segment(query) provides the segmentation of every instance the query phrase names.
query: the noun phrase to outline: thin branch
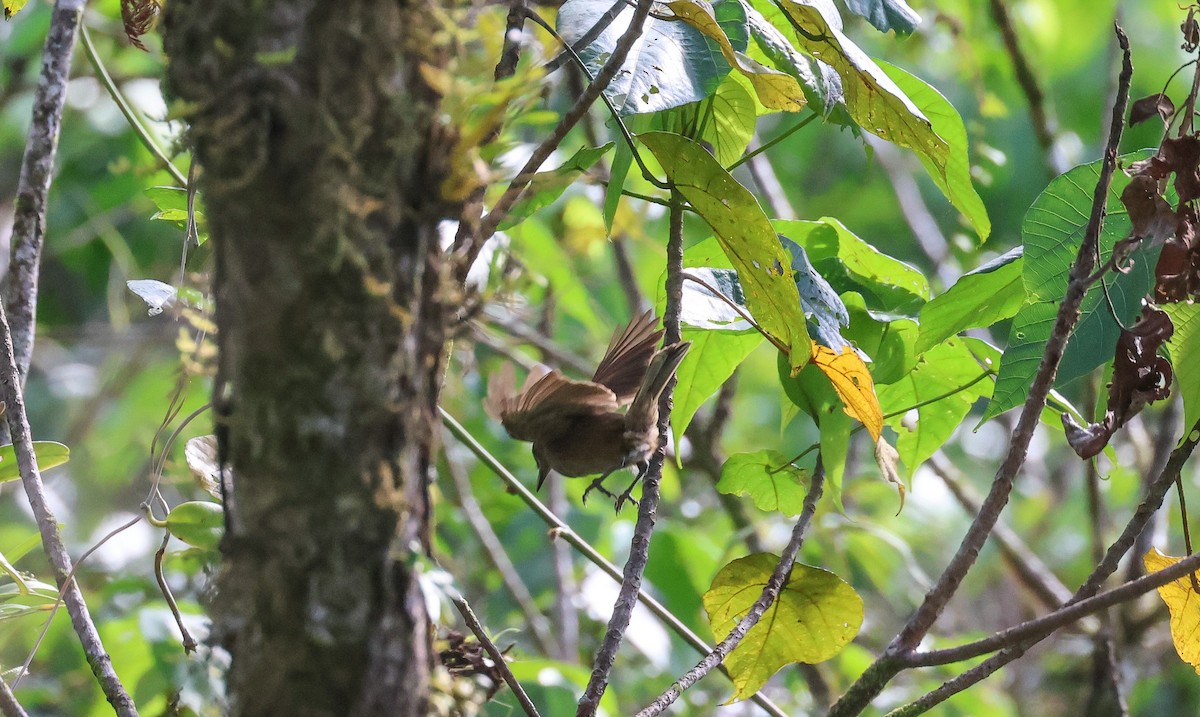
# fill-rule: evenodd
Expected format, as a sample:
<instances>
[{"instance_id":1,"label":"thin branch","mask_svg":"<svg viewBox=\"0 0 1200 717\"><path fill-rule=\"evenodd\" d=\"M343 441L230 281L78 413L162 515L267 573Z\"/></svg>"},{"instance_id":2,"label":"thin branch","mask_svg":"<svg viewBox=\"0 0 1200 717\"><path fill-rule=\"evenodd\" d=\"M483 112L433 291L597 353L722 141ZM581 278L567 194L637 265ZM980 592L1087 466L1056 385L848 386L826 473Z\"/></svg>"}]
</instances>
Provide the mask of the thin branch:
<instances>
[{"instance_id":1,"label":"thin branch","mask_svg":"<svg viewBox=\"0 0 1200 717\"><path fill-rule=\"evenodd\" d=\"M791 203L768 157L760 153L756 149L751 151L752 156L747 162L747 168L755 184L763 194L772 215L777 218L788 220L794 220L799 216Z\"/></svg>"},{"instance_id":2,"label":"thin branch","mask_svg":"<svg viewBox=\"0 0 1200 717\"><path fill-rule=\"evenodd\" d=\"M28 713L24 709L15 696L7 683L0 679L0 712L6 717L28 717Z\"/></svg>"},{"instance_id":3,"label":"thin branch","mask_svg":"<svg viewBox=\"0 0 1200 717\"><path fill-rule=\"evenodd\" d=\"M586 361L563 348L542 334L518 322L509 322L489 314L485 317L493 325L512 336L533 346L543 353L545 357L552 360L561 366L569 368L583 375L590 375L594 370L595 364Z\"/></svg>"},{"instance_id":4,"label":"thin branch","mask_svg":"<svg viewBox=\"0 0 1200 717\"><path fill-rule=\"evenodd\" d=\"M1009 450L993 481L988 495L950 562L922 604L887 648L831 709L830 717L858 715L904 666L903 661L895 659L913 650L929 631L977 558L980 550L997 521L1013 489L1015 478L1024 462L1030 442L1051 388L1069 336L1079 319L1081 306L1094 265L1100 229L1122 132L1132 70L1128 41L1119 25L1115 31L1124 56L1117 100L1113 108L1113 120L1100 175L1094 194L1090 218L1048 341L1009 444Z\"/></svg>"},{"instance_id":5,"label":"thin branch","mask_svg":"<svg viewBox=\"0 0 1200 717\"><path fill-rule=\"evenodd\" d=\"M1002 37L1005 49L1012 62L1018 83L1026 97L1029 107L1033 128L1039 143L1045 151L1049 168L1055 176L1068 170L1061 155L1056 151L1055 144L1056 129L1048 111L1046 99L1030 62L1020 47L1015 28L1003 0L989 0L989 7Z\"/></svg>"},{"instance_id":6,"label":"thin branch","mask_svg":"<svg viewBox=\"0 0 1200 717\"><path fill-rule=\"evenodd\" d=\"M550 134L535 148L529 159L494 205L491 211L480 220L480 226L473 236L466 237L454 247L454 252L460 256L460 260L467 268L472 264L486 241L493 233L520 197L539 168L585 114L621 68L634 44L641 35L643 25L652 5L652 0L638 0L629 27L617 43L610 58L587 88Z\"/></svg>"},{"instance_id":7,"label":"thin branch","mask_svg":"<svg viewBox=\"0 0 1200 717\"><path fill-rule=\"evenodd\" d=\"M43 52L43 63L34 97L30 129L23 155L16 196L10 265L3 287L4 302L12 314L12 335L20 386L24 385L29 369L34 341L39 269L46 228L48 195L53 176L55 159L61 128L72 57L84 6L86 0L58 0L53 10ZM7 442L7 432L0 427L0 441Z\"/></svg>"},{"instance_id":8,"label":"thin branch","mask_svg":"<svg viewBox=\"0 0 1200 717\"><path fill-rule=\"evenodd\" d=\"M1019 579L1047 609L1057 609L1070 600L1072 593L1011 528L999 521L992 532L1002 554ZM957 476L953 475L951 466L938 455L934 455L926 464L944 483L959 503L971 515L977 514L979 507L979 501Z\"/></svg>"},{"instance_id":9,"label":"thin branch","mask_svg":"<svg viewBox=\"0 0 1200 717\"><path fill-rule=\"evenodd\" d=\"M686 673L650 705L638 713L637 717L656 717L681 696L682 692L706 675L716 665L721 663L759 621L768 608L774 603L783 587L790 578L792 568L823 491L824 470L819 457L812 477L811 484L800 515L780 559L757 600L726 638L721 642L693 668Z\"/></svg>"},{"instance_id":10,"label":"thin branch","mask_svg":"<svg viewBox=\"0 0 1200 717\"><path fill-rule=\"evenodd\" d=\"M641 314L647 309L649 304L638 286L634 267L629 255L628 242L624 236L618 235L612 237L610 241L615 265L620 283L630 310L630 314L635 316Z\"/></svg>"},{"instance_id":11,"label":"thin branch","mask_svg":"<svg viewBox=\"0 0 1200 717\"><path fill-rule=\"evenodd\" d=\"M515 74L520 55L520 37L527 12L526 0L510 0L501 55L494 71L494 79L499 80L511 77Z\"/></svg>"},{"instance_id":12,"label":"thin branch","mask_svg":"<svg viewBox=\"0 0 1200 717\"><path fill-rule=\"evenodd\" d=\"M502 653L487 635L482 625L464 598L459 596L450 599L462 616L467 625L487 652L498 671L517 699L525 713L529 717L540 717L536 708L511 671Z\"/></svg>"},{"instance_id":13,"label":"thin branch","mask_svg":"<svg viewBox=\"0 0 1200 717\"><path fill-rule=\"evenodd\" d=\"M938 276L946 286L950 286L956 278L953 265L947 261L950 255L949 243L921 194L920 189L901 153L891 143L871 135L865 135L866 142L873 150L880 165L888 177L902 214L918 245L936 269Z\"/></svg>"},{"instance_id":14,"label":"thin branch","mask_svg":"<svg viewBox=\"0 0 1200 717\"><path fill-rule=\"evenodd\" d=\"M648 558L649 545L656 520L659 488L665 456L665 439L652 456L645 472L638 514L620 589L604 638L594 658L592 675L578 706L576 717L592 717L597 711L619 648L630 622ZM664 312L663 346L669 346L681 341L680 323L683 275L683 222L682 199L678 193L673 191L667 252L666 301ZM673 376L660 397L658 430L661 437L668 435L673 393L676 381Z\"/></svg>"},{"instance_id":15,"label":"thin branch","mask_svg":"<svg viewBox=\"0 0 1200 717\"><path fill-rule=\"evenodd\" d=\"M9 324L4 307L0 305L0 379L3 387L8 427L12 435L23 486L40 531L45 552L63 595L63 599L90 666L107 698L120 717L137 716L137 711L133 701L125 690L113 668L111 659L105 650L78 585L73 579L71 559L59 533L58 522L49 507L33 447Z\"/></svg>"},{"instance_id":16,"label":"thin branch","mask_svg":"<svg viewBox=\"0 0 1200 717\"><path fill-rule=\"evenodd\" d=\"M1006 644L1007 648L912 703L889 713L888 717L911 717L927 710L987 677L1012 659L1006 659L1009 650L1021 655L1032 645L1064 626L1077 621L1083 617L1131 600L1150 591L1196 572L1200 567L1200 552L1182 559L1168 567L1093 597L1073 603L1045 616L1020 624L979 642ZM983 654L974 649L964 650L962 654ZM978 643L971 643L968 647L974 648ZM950 651L936 651L943 654Z\"/></svg>"},{"instance_id":17,"label":"thin branch","mask_svg":"<svg viewBox=\"0 0 1200 717\"><path fill-rule=\"evenodd\" d=\"M621 582L621 571L552 512L522 483L493 456L459 423L444 408L438 407L443 424L457 440L465 446L505 484L507 490L514 494L550 527L550 536L564 540L578 551L586 559L615 581ZM637 598L647 609L689 645L703 655L712 649L708 644L658 601L643 591L639 591ZM751 699L773 717L787 717L785 713L762 694L756 694Z\"/></svg>"}]
</instances>

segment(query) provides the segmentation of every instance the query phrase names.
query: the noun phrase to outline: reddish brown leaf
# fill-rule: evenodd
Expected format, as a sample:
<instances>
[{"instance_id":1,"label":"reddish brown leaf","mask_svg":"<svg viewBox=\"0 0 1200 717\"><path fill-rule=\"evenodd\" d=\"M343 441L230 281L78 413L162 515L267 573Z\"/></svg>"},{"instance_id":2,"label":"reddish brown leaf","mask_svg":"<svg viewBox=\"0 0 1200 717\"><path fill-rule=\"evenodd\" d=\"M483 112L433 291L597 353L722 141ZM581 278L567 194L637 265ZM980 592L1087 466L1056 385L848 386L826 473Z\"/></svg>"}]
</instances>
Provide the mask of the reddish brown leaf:
<instances>
[{"instance_id":1,"label":"reddish brown leaf","mask_svg":"<svg viewBox=\"0 0 1200 717\"><path fill-rule=\"evenodd\" d=\"M1175 234L1176 220L1174 210L1159 192L1159 182L1145 175L1135 175L1123 191L1120 198L1129 213L1132 225L1131 238L1146 238L1158 243Z\"/></svg>"},{"instance_id":2,"label":"reddish brown leaf","mask_svg":"<svg viewBox=\"0 0 1200 717\"><path fill-rule=\"evenodd\" d=\"M1180 26L1184 39L1183 43L1181 46L1186 52L1190 53L1196 50L1200 45L1200 25L1195 18L1196 10L1194 7L1189 10L1187 18Z\"/></svg>"},{"instance_id":3,"label":"reddish brown leaf","mask_svg":"<svg viewBox=\"0 0 1200 717\"><path fill-rule=\"evenodd\" d=\"M1169 97L1162 93L1158 93L1140 99L1133 103L1130 113L1130 126L1136 125L1147 120L1157 114L1165 124L1175 111L1175 106Z\"/></svg>"},{"instance_id":4,"label":"reddish brown leaf","mask_svg":"<svg viewBox=\"0 0 1200 717\"><path fill-rule=\"evenodd\" d=\"M1062 419L1067 440L1081 458L1090 458L1098 454L1108 443L1114 433L1148 404L1168 397L1173 374L1171 363L1157 353L1159 349L1173 334L1173 324L1166 313L1151 306L1145 306L1137 323L1129 329L1123 331L1119 339L1113 365L1113 377L1109 387L1106 415L1100 422L1081 427L1069 414L1063 414Z\"/></svg>"}]
</instances>

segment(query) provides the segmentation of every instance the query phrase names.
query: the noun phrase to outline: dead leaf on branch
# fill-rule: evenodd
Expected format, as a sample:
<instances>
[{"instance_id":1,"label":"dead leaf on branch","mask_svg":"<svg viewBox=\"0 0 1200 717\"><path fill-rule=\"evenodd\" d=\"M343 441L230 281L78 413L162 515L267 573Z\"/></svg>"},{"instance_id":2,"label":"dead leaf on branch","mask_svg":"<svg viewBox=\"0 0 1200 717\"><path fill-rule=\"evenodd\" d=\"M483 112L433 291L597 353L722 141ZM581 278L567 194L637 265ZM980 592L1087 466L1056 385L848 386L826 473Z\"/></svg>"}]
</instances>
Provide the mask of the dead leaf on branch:
<instances>
[{"instance_id":1,"label":"dead leaf on branch","mask_svg":"<svg viewBox=\"0 0 1200 717\"><path fill-rule=\"evenodd\" d=\"M1168 122L1170 117L1175 111L1175 106L1168 96L1162 93L1158 93L1140 99L1133 103L1130 113L1130 125L1134 126L1143 122L1156 115L1160 116L1164 124Z\"/></svg>"},{"instance_id":2,"label":"dead leaf on branch","mask_svg":"<svg viewBox=\"0 0 1200 717\"><path fill-rule=\"evenodd\" d=\"M1168 397L1173 374L1172 366L1168 360L1158 355L1158 350L1172 335L1175 327L1166 313L1152 306L1145 306L1136 325L1123 331L1118 341L1113 366L1113 377L1108 387L1108 401L1105 417L1099 422L1082 427L1068 412L1062 415L1065 434L1070 445L1081 458L1090 458L1100 453L1108 443L1113 434L1148 404Z\"/></svg>"},{"instance_id":3,"label":"dead leaf on branch","mask_svg":"<svg viewBox=\"0 0 1200 717\"><path fill-rule=\"evenodd\" d=\"M149 51L140 38L148 33L152 28L161 8L161 0L121 0L121 14L126 35L134 46L144 51Z\"/></svg>"}]
</instances>

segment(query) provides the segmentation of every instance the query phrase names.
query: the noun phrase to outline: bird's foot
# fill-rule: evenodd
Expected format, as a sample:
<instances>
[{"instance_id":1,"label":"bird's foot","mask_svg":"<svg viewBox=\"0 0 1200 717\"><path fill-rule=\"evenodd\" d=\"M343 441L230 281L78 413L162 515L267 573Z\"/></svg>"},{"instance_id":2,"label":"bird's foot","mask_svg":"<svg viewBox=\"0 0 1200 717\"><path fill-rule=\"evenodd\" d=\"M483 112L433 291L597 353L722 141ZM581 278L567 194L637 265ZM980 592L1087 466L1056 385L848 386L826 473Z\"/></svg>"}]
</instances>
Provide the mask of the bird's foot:
<instances>
[{"instance_id":1,"label":"bird's foot","mask_svg":"<svg viewBox=\"0 0 1200 717\"><path fill-rule=\"evenodd\" d=\"M585 490L582 496L582 502L586 506L588 496L592 490L597 490L603 495L616 501L619 497L603 486L603 482L611 473L606 473L593 480Z\"/></svg>"}]
</instances>

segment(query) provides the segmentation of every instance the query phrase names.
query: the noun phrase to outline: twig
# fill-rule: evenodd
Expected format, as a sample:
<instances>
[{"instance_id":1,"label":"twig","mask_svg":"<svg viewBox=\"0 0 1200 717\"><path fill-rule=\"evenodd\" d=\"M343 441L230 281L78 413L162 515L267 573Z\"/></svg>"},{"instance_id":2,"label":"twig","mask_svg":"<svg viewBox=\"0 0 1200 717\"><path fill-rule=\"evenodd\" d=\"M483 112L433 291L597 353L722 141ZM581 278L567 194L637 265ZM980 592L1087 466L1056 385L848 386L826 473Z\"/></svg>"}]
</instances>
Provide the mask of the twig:
<instances>
[{"instance_id":1,"label":"twig","mask_svg":"<svg viewBox=\"0 0 1200 717\"><path fill-rule=\"evenodd\" d=\"M628 28L617 43L610 58L584 92L555 128L534 150L529 159L494 205L491 211L481 219L479 228L474 235L456 243L453 251L460 256L464 265L469 267L474 261L486 241L494 232L524 191L541 165L559 145L571 129L579 122L602 92L611 82L624 63L632 47L641 34L643 25L652 5L652 0L638 0Z\"/></svg>"},{"instance_id":2,"label":"twig","mask_svg":"<svg viewBox=\"0 0 1200 717\"><path fill-rule=\"evenodd\" d=\"M499 80L511 77L515 74L520 54L520 37L527 12L526 0L510 0L501 55L494 71L494 79Z\"/></svg>"},{"instance_id":3,"label":"twig","mask_svg":"<svg viewBox=\"0 0 1200 717\"><path fill-rule=\"evenodd\" d=\"M912 651L933 625L973 564L1008 500L1017 474L1024 462L1031 439L1055 376L1068 338L1080 315L1080 306L1088 288L1105 207L1123 127L1132 69L1127 37L1118 25L1115 29L1124 57L1117 100L1113 108L1113 121L1086 231L1071 272L1067 288L1056 316L1055 323L1009 444L1009 450L994 479L988 495L950 562L919 608L885 650L832 708L829 717L858 715L904 665L900 657Z\"/></svg>"},{"instance_id":4,"label":"twig","mask_svg":"<svg viewBox=\"0 0 1200 717\"><path fill-rule=\"evenodd\" d=\"M505 483L507 489L512 492L551 528L550 533L553 537L566 541L590 562L615 581L621 582L621 571L538 500L536 496L479 443L470 433L443 408L439 407L443 425L485 465ZM637 598L646 608L689 645L702 654L709 652L712 648L658 601L643 591L639 591ZM757 694L750 699L774 717L787 717L784 712L763 695Z\"/></svg>"},{"instance_id":5,"label":"twig","mask_svg":"<svg viewBox=\"0 0 1200 717\"><path fill-rule=\"evenodd\" d=\"M1020 46L1013 23L1003 0L989 0L989 6L993 17L1001 34L1005 48L1012 62L1018 83L1026 97L1028 103L1035 135L1046 154L1049 167L1055 176L1068 169L1059 153L1055 151L1055 128L1046 106L1046 100L1030 63Z\"/></svg>"},{"instance_id":6,"label":"twig","mask_svg":"<svg viewBox=\"0 0 1200 717\"><path fill-rule=\"evenodd\" d=\"M798 216L774 170L769 158L759 153L757 149L751 151L752 157L747 163L747 168L755 184L762 193L767 202L770 211L773 217L788 220L795 220Z\"/></svg>"},{"instance_id":7,"label":"twig","mask_svg":"<svg viewBox=\"0 0 1200 717\"><path fill-rule=\"evenodd\" d=\"M536 708L511 671L503 655L487 635L483 627L464 598L460 596L451 598L452 602L459 611L467 625L487 652L498 671L515 696L528 717L540 717Z\"/></svg>"},{"instance_id":8,"label":"twig","mask_svg":"<svg viewBox=\"0 0 1200 717\"><path fill-rule=\"evenodd\" d=\"M136 707L121 683L104 648L78 585L73 579L71 559L59 533L57 521L49 507L33 447L8 320L4 307L0 305L0 377L4 387L7 421L13 440L22 483L41 534L44 549L60 589L64 591L63 599L88 661L104 693L118 715L122 717L137 715Z\"/></svg>"},{"instance_id":9,"label":"twig","mask_svg":"<svg viewBox=\"0 0 1200 717\"><path fill-rule=\"evenodd\" d=\"M20 704L6 682L0 679L0 712L6 717L28 717L28 714Z\"/></svg>"},{"instance_id":10,"label":"twig","mask_svg":"<svg viewBox=\"0 0 1200 717\"><path fill-rule=\"evenodd\" d=\"M4 302L12 314L12 337L19 380L18 386L23 386L29 370L35 333L35 322L40 261L46 227L47 199L53 176L54 164L70 72L70 64L86 0L56 0L43 51L43 63L34 97L30 128L22 160L17 190L12 237L11 260L3 288ZM7 442L7 430L0 427L0 442Z\"/></svg>"},{"instance_id":11,"label":"twig","mask_svg":"<svg viewBox=\"0 0 1200 717\"><path fill-rule=\"evenodd\" d=\"M154 557L154 574L161 593L166 601L181 633L183 646L185 653L190 654L197 649L197 643L186 627L176 601L170 588L166 581L165 575L163 571L163 561L171 535L170 531L164 531L163 539Z\"/></svg>"},{"instance_id":12,"label":"twig","mask_svg":"<svg viewBox=\"0 0 1200 717\"><path fill-rule=\"evenodd\" d=\"M469 477L461 464L445 452L446 463L455 491L459 507L487 556L524 615L536 644L545 654L554 654L556 642L550 633L547 620L538 609L533 597L519 575L503 545L491 526L475 496Z\"/></svg>"},{"instance_id":13,"label":"twig","mask_svg":"<svg viewBox=\"0 0 1200 717\"><path fill-rule=\"evenodd\" d=\"M576 717L592 717L598 708L619 648L629 624L648 558L649 545L656 520L659 488L665 456L665 441L662 442L651 458L642 480L642 493L638 508L638 514L620 589L604 638L594 658L592 675L578 705ZM666 302L664 310L663 346L669 346L681 341L680 323L683 275L683 222L682 197L673 190L667 251ZM659 404L659 436L668 436L673 391L676 381L673 376L662 394Z\"/></svg>"},{"instance_id":14,"label":"twig","mask_svg":"<svg viewBox=\"0 0 1200 717\"><path fill-rule=\"evenodd\" d=\"M1168 567L1093 597L1073 603L1045 616L1022 623L985 640L990 644L1003 643L1009 647L910 704L889 713L887 717L909 717L923 712L987 677L1009 661L1005 656L1009 650L1023 654L1029 647L1062 627L1089 615L1127 601L1200 570L1200 552L1187 557ZM962 654L987 654L965 649Z\"/></svg>"},{"instance_id":15,"label":"twig","mask_svg":"<svg viewBox=\"0 0 1200 717\"><path fill-rule=\"evenodd\" d=\"M693 668L686 673L650 705L638 713L637 717L654 717L660 714L677 699L689 687L703 677L732 651L758 622L766 611L774 602L790 577L794 562L823 491L824 471L819 457L812 477L811 484L800 515L779 561L758 599L725 639L721 642Z\"/></svg>"},{"instance_id":16,"label":"twig","mask_svg":"<svg viewBox=\"0 0 1200 717\"><path fill-rule=\"evenodd\" d=\"M514 337L528 343L541 351L544 355L560 365L571 369L583 375L590 375L594 369L594 363L590 363L564 349L540 333L518 322L510 322L487 314L487 319L490 323Z\"/></svg>"},{"instance_id":17,"label":"twig","mask_svg":"<svg viewBox=\"0 0 1200 717\"><path fill-rule=\"evenodd\" d=\"M938 276L946 286L950 286L956 278L954 267L946 260L950 255L948 242L922 196L918 185L904 161L904 157L891 143L866 133L865 140L874 152L879 164L888 177L902 214L920 248L936 269Z\"/></svg>"}]
</instances>

